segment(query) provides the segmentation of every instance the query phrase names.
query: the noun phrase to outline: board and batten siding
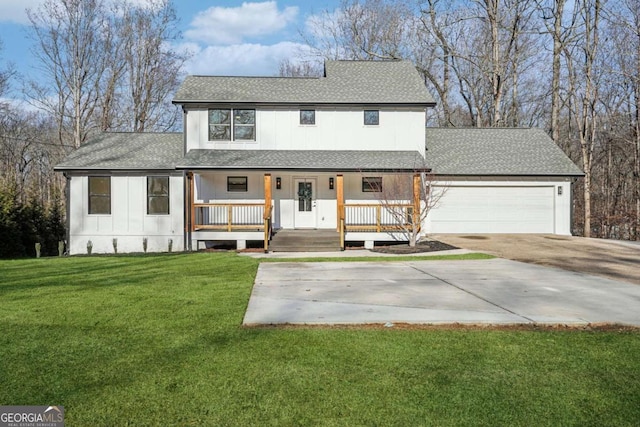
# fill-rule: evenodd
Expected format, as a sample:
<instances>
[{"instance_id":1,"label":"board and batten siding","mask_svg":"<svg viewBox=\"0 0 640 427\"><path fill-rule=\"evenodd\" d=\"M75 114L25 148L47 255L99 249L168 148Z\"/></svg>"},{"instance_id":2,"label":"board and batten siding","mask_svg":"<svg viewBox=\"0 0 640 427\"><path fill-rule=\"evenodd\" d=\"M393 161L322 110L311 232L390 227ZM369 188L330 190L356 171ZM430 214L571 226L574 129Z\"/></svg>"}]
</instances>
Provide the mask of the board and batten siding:
<instances>
[{"instance_id":1,"label":"board and batten siding","mask_svg":"<svg viewBox=\"0 0 640 427\"><path fill-rule=\"evenodd\" d=\"M173 175L166 173L132 174L117 174L111 175L96 173L89 176L111 176L111 214L88 214L88 176L70 175L69 188L71 204L69 208L69 220L70 254L87 254L87 241L92 241L92 253L114 253L113 239L117 238L118 253L143 252L143 238L147 237L147 252L164 252L168 250L168 241L172 238L172 251L184 251L184 195L183 176L174 173ZM168 215L147 215L147 176L169 176L169 188L170 194Z\"/></svg>"},{"instance_id":2,"label":"board and batten siding","mask_svg":"<svg viewBox=\"0 0 640 427\"><path fill-rule=\"evenodd\" d=\"M193 149L251 149L296 150L375 150L424 152L425 109L415 108L380 108L379 125L368 126L364 124L363 112L365 108L316 107L316 125L300 125L300 108L273 108L257 107L256 112L256 141L209 141L208 136L209 129L207 108L190 108L185 116L187 137L187 151ZM314 109L310 106L302 109ZM373 107L365 109L378 109Z\"/></svg>"}]
</instances>

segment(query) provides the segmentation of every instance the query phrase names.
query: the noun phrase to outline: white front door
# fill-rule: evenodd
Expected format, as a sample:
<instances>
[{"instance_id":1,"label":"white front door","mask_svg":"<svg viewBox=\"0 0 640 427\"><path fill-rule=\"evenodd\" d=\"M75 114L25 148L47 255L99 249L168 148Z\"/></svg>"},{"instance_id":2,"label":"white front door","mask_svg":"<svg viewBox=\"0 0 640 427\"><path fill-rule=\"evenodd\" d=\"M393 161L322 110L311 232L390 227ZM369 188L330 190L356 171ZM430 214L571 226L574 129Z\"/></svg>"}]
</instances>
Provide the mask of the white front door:
<instances>
[{"instance_id":1,"label":"white front door","mask_svg":"<svg viewBox=\"0 0 640 427\"><path fill-rule=\"evenodd\" d=\"M295 179L294 185L294 211L294 222L295 228L317 228L316 201L316 178L306 178L304 179Z\"/></svg>"}]
</instances>

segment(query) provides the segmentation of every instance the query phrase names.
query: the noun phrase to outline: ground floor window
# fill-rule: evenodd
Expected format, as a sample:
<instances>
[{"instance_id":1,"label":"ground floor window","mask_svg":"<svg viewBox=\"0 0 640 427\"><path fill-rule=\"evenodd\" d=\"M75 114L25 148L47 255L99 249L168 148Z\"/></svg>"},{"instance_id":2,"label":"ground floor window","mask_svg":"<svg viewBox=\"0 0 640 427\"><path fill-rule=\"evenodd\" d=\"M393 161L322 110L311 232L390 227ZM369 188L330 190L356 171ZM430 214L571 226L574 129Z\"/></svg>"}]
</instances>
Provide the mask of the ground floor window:
<instances>
[{"instance_id":1,"label":"ground floor window","mask_svg":"<svg viewBox=\"0 0 640 427\"><path fill-rule=\"evenodd\" d=\"M106 176L90 176L88 179L88 208L89 214L111 214L111 192L110 177Z\"/></svg>"},{"instance_id":2,"label":"ground floor window","mask_svg":"<svg viewBox=\"0 0 640 427\"><path fill-rule=\"evenodd\" d=\"M362 192L382 192L382 177L362 177Z\"/></svg>"},{"instance_id":3,"label":"ground floor window","mask_svg":"<svg viewBox=\"0 0 640 427\"><path fill-rule=\"evenodd\" d=\"M152 215L165 215L169 214L169 176L149 176L147 179L147 214Z\"/></svg>"},{"instance_id":4,"label":"ground floor window","mask_svg":"<svg viewBox=\"0 0 640 427\"><path fill-rule=\"evenodd\" d=\"M247 177L245 176L228 176L227 179L227 192L247 192L248 188Z\"/></svg>"}]
</instances>

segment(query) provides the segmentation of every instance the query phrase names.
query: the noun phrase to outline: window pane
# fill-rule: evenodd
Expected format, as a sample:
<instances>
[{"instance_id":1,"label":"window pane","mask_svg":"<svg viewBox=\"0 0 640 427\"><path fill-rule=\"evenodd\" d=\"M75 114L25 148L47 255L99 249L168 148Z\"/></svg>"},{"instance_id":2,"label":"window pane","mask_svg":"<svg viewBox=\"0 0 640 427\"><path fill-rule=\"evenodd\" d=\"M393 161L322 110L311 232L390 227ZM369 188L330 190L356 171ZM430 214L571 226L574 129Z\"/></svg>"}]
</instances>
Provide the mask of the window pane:
<instances>
[{"instance_id":1,"label":"window pane","mask_svg":"<svg viewBox=\"0 0 640 427\"><path fill-rule=\"evenodd\" d=\"M234 119L234 124L238 125L239 124L251 124L251 125L255 124L255 110L235 110Z\"/></svg>"},{"instance_id":2,"label":"window pane","mask_svg":"<svg viewBox=\"0 0 640 427\"><path fill-rule=\"evenodd\" d=\"M254 126L246 126L242 125L244 126L235 126L234 129L234 139L239 140L254 140L255 138L254 130L255 130Z\"/></svg>"},{"instance_id":3,"label":"window pane","mask_svg":"<svg viewBox=\"0 0 640 427\"><path fill-rule=\"evenodd\" d=\"M365 110L364 113L364 124L367 125L378 125L379 123L379 111L377 110Z\"/></svg>"},{"instance_id":4,"label":"window pane","mask_svg":"<svg viewBox=\"0 0 640 427\"><path fill-rule=\"evenodd\" d=\"M92 195L110 195L110 177L89 177L89 193Z\"/></svg>"},{"instance_id":5,"label":"window pane","mask_svg":"<svg viewBox=\"0 0 640 427\"><path fill-rule=\"evenodd\" d=\"M314 125L315 123L315 110L300 110L300 124L305 125Z\"/></svg>"},{"instance_id":6,"label":"window pane","mask_svg":"<svg viewBox=\"0 0 640 427\"><path fill-rule=\"evenodd\" d=\"M209 111L209 124L230 124L231 122L230 117L231 119L231 109L213 109Z\"/></svg>"},{"instance_id":7,"label":"window pane","mask_svg":"<svg viewBox=\"0 0 640 427\"><path fill-rule=\"evenodd\" d=\"M148 177L147 182L148 180L148 195L158 195L169 196L169 177L164 177Z\"/></svg>"},{"instance_id":8,"label":"window pane","mask_svg":"<svg viewBox=\"0 0 640 427\"><path fill-rule=\"evenodd\" d=\"M382 192L382 177L362 177L362 192Z\"/></svg>"},{"instance_id":9,"label":"window pane","mask_svg":"<svg viewBox=\"0 0 640 427\"><path fill-rule=\"evenodd\" d=\"M156 197L154 196L150 196L148 202L148 215L165 215L169 214L169 197L165 196L160 196Z\"/></svg>"},{"instance_id":10,"label":"window pane","mask_svg":"<svg viewBox=\"0 0 640 427\"><path fill-rule=\"evenodd\" d=\"M227 140L227 141L231 140L230 129L230 125L210 125L210 131L209 140Z\"/></svg>"}]
</instances>

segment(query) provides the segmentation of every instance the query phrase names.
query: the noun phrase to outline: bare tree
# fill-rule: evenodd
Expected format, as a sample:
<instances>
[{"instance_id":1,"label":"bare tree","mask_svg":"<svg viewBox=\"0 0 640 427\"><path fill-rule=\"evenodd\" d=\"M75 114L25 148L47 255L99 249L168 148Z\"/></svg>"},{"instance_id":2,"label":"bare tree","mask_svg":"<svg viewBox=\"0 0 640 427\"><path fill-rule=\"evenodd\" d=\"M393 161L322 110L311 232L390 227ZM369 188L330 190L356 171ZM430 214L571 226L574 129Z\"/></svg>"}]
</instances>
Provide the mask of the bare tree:
<instances>
[{"instance_id":1,"label":"bare tree","mask_svg":"<svg viewBox=\"0 0 640 427\"><path fill-rule=\"evenodd\" d=\"M576 126L580 148L582 167L585 174L583 181L584 223L584 237L591 237L591 196L593 157L596 141L597 123L598 115L596 106L598 99L598 84L597 80L599 76L596 62L599 46L599 28L601 21L601 5L600 0L584 0L580 5L580 16L582 28L581 36L572 49L565 48L569 78L568 85L569 105Z\"/></svg>"},{"instance_id":2,"label":"bare tree","mask_svg":"<svg viewBox=\"0 0 640 427\"><path fill-rule=\"evenodd\" d=\"M98 104L100 85L105 69L106 58L103 44L105 28L105 13L100 0L46 0L39 9L27 11L32 30L31 36L37 46L32 50L40 64L40 82L31 82L30 89L24 93L32 103L46 111L57 119L59 130L59 143L79 147L86 139L93 127L95 110Z\"/></svg>"},{"instance_id":3,"label":"bare tree","mask_svg":"<svg viewBox=\"0 0 640 427\"><path fill-rule=\"evenodd\" d=\"M149 0L148 4L142 7L124 3L123 8L123 23L120 34L120 45L124 46L124 55L123 62L127 75L127 87L131 102L131 127L134 132L142 132L146 130L154 130L161 131L171 129L180 117L179 111L171 103L171 98L179 86L182 67L188 56L170 48L168 43L175 40L179 37L176 12L169 0Z\"/></svg>"},{"instance_id":4,"label":"bare tree","mask_svg":"<svg viewBox=\"0 0 640 427\"><path fill-rule=\"evenodd\" d=\"M436 178L432 175L417 171L412 174L400 174L388 175L383 178L382 188L378 188L377 197L384 211L394 225L392 232L401 233L409 243L409 247L415 247L422 237L422 225L431 211L438 206L449 188L443 183L436 183ZM419 209L414 208L419 205Z\"/></svg>"}]
</instances>

